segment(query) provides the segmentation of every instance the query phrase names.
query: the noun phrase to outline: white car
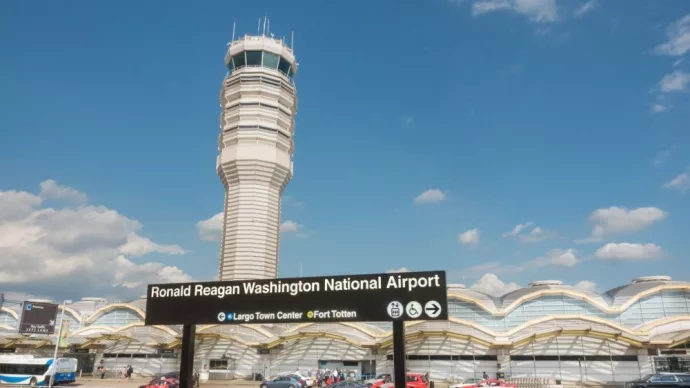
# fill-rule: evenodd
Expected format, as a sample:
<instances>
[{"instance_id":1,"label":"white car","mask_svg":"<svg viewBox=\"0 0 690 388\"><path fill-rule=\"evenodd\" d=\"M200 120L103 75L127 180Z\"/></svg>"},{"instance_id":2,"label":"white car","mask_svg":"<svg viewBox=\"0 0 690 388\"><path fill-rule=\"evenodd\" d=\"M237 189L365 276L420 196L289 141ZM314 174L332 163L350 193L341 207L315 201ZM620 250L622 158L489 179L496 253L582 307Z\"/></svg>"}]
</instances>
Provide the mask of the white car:
<instances>
[{"instance_id":1,"label":"white car","mask_svg":"<svg viewBox=\"0 0 690 388\"><path fill-rule=\"evenodd\" d=\"M459 380L461 381L449 387L450 388L467 388L475 386L482 381L484 380L480 378L467 378L469 379Z\"/></svg>"},{"instance_id":2,"label":"white car","mask_svg":"<svg viewBox=\"0 0 690 388\"><path fill-rule=\"evenodd\" d=\"M391 380L391 375L389 374L380 374L374 378L365 380L362 384L366 386L371 386L376 383L382 381L387 380Z\"/></svg>"},{"instance_id":3,"label":"white car","mask_svg":"<svg viewBox=\"0 0 690 388\"><path fill-rule=\"evenodd\" d=\"M301 372L297 371L293 373L298 376L303 380L304 380L307 387L313 387L314 385L314 380L312 377L304 376Z\"/></svg>"}]
</instances>

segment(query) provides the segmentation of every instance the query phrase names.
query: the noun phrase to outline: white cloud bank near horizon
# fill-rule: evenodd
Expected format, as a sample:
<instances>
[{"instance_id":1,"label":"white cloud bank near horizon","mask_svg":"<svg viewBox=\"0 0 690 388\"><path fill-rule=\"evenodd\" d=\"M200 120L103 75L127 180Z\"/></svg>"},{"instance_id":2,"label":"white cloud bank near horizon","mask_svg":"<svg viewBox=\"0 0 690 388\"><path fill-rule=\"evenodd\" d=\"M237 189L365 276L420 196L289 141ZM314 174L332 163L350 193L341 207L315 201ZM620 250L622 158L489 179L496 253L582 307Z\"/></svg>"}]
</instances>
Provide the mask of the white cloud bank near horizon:
<instances>
[{"instance_id":1,"label":"white cloud bank near horizon","mask_svg":"<svg viewBox=\"0 0 690 388\"><path fill-rule=\"evenodd\" d=\"M40 184L40 194L21 191L0 191L0 256L2 260L2 269L0 273L0 289L13 292L35 295L51 295L77 298L90 295L126 297L137 297L144 292L146 284L184 281L188 281L192 278L176 266L139 259L149 254L182 255L187 253L180 245L157 243L141 235L142 225L137 221L129 218L108 207L87 204L87 195L73 188L59 184L53 180L46 180ZM45 202L49 200L62 206L46 207Z\"/></svg>"}]
</instances>

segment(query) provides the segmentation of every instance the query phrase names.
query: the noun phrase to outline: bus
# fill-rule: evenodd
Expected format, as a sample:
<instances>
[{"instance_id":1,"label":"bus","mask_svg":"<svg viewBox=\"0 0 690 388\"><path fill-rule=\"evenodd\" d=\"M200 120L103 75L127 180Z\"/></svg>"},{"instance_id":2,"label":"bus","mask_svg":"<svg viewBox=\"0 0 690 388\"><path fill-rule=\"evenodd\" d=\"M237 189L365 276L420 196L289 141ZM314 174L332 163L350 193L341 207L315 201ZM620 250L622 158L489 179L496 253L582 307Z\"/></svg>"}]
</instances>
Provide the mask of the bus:
<instances>
[{"instance_id":1,"label":"bus","mask_svg":"<svg viewBox=\"0 0 690 388\"><path fill-rule=\"evenodd\" d=\"M58 358L56 364L53 358L35 358L31 355L0 355L0 384L24 385L39 386L48 386L50 381L51 376L55 373L55 378L52 385L75 382L76 380L77 358Z\"/></svg>"}]
</instances>

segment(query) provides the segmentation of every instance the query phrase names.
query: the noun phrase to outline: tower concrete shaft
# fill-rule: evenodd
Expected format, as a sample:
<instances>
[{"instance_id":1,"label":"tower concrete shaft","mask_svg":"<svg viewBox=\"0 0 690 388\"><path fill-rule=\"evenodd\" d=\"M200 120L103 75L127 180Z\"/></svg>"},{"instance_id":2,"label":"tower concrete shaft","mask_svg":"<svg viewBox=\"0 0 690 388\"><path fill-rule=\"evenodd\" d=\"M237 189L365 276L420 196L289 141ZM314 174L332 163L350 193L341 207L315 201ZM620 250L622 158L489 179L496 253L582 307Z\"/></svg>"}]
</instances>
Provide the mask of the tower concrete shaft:
<instances>
[{"instance_id":1,"label":"tower concrete shaft","mask_svg":"<svg viewBox=\"0 0 690 388\"><path fill-rule=\"evenodd\" d=\"M276 278L278 274L278 258L280 234L281 194L294 173L292 158L293 152L294 117L297 107L296 90L292 80L298 67L292 50L281 40L265 36L245 36L232 42L225 59L229 72L224 80L220 98L222 111L220 119L219 154L217 161L217 171L225 187L224 218L220 257L219 280L238 280Z\"/></svg>"}]
</instances>

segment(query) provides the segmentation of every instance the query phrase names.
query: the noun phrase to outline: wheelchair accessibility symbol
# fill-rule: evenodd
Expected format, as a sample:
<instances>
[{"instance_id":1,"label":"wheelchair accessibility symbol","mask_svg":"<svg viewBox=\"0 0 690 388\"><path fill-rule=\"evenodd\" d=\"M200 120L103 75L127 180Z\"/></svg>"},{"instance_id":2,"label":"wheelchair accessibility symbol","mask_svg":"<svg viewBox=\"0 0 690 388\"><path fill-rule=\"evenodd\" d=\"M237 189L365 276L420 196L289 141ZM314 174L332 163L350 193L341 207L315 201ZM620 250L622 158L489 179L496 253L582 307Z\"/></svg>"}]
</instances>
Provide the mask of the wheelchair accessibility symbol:
<instances>
[{"instance_id":1,"label":"wheelchair accessibility symbol","mask_svg":"<svg viewBox=\"0 0 690 388\"><path fill-rule=\"evenodd\" d=\"M415 319L421 316L423 311L423 309L420 303L415 301L410 301L412 302L407 303L405 310L406 313L410 318Z\"/></svg>"}]
</instances>

